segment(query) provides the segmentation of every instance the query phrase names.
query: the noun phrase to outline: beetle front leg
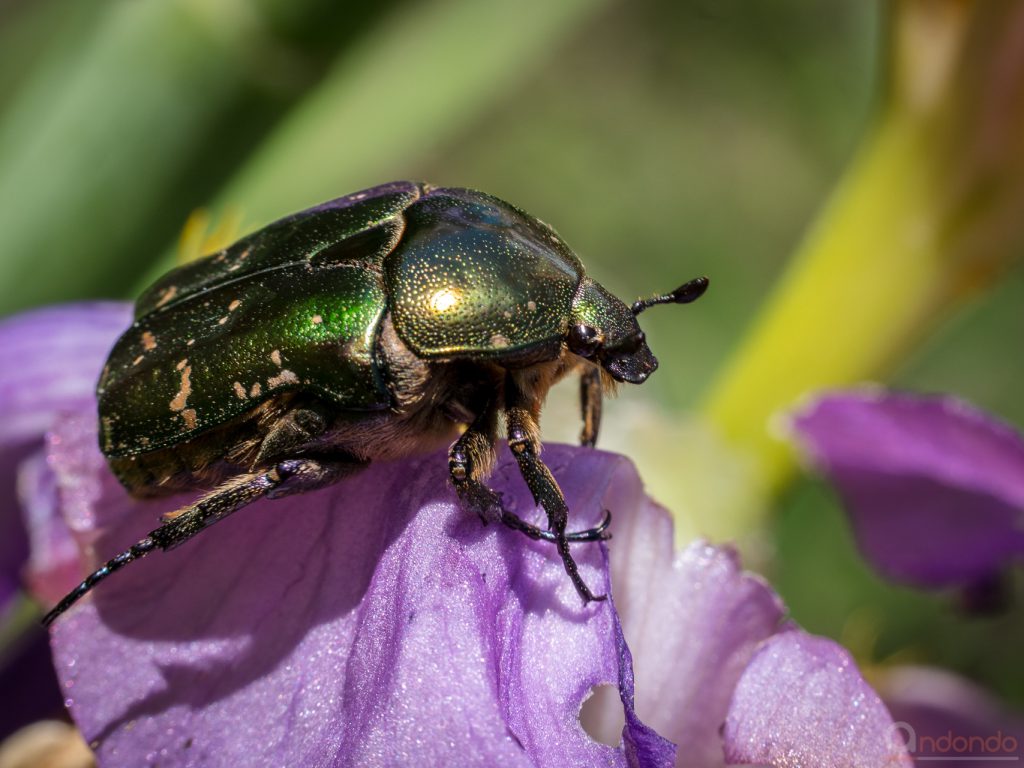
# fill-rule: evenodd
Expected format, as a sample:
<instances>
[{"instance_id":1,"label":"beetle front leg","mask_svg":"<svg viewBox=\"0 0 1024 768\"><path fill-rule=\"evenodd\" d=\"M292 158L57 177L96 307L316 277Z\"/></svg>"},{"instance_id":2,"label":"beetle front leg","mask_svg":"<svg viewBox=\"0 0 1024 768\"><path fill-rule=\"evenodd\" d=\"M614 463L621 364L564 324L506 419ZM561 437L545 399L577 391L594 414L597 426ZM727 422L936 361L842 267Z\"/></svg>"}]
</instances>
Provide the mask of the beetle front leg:
<instances>
[{"instance_id":1,"label":"beetle front leg","mask_svg":"<svg viewBox=\"0 0 1024 768\"><path fill-rule=\"evenodd\" d=\"M516 382L513 373L506 377L505 406L509 446L517 461L520 471L530 490L536 503L544 509L548 517L550 530L566 571L584 603L606 599L606 595L594 595L580 576L578 567L569 550L569 539L566 534L568 510L564 497L553 475L540 459L539 427L537 417L539 410L539 402L525 393Z\"/></svg>"},{"instance_id":2,"label":"beetle front leg","mask_svg":"<svg viewBox=\"0 0 1024 768\"><path fill-rule=\"evenodd\" d=\"M553 532L544 530L525 521L504 508L500 495L485 485L483 481L493 465L495 436L497 429L497 409L488 406L449 449L449 471L452 482L461 501L479 516L485 526L488 522L496 521L533 539L557 543L557 536ZM606 531L611 519L610 513L606 513L604 520L595 528L565 534L567 541L591 542L611 538Z\"/></svg>"},{"instance_id":3,"label":"beetle front leg","mask_svg":"<svg viewBox=\"0 0 1024 768\"><path fill-rule=\"evenodd\" d=\"M461 501L478 515L484 524L502 519L503 509L500 496L481 482L493 466L495 434L497 430L497 411L489 404L475 419L465 432L454 442L449 450L449 471L452 482Z\"/></svg>"},{"instance_id":4,"label":"beetle front leg","mask_svg":"<svg viewBox=\"0 0 1024 768\"><path fill-rule=\"evenodd\" d=\"M580 378L580 400L583 425L580 437L580 444L586 447L595 447L600 426L602 407L602 387L600 369L595 366L585 369Z\"/></svg>"}]
</instances>

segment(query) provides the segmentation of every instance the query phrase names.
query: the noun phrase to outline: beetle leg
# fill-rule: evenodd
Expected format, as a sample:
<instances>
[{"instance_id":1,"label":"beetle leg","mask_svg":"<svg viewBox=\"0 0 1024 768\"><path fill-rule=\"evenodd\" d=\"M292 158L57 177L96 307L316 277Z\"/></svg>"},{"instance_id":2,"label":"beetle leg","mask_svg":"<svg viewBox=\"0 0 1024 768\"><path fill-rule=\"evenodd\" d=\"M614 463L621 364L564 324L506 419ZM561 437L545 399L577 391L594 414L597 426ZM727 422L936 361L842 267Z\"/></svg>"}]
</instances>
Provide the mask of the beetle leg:
<instances>
[{"instance_id":1,"label":"beetle leg","mask_svg":"<svg viewBox=\"0 0 1024 768\"><path fill-rule=\"evenodd\" d=\"M494 461L494 446L498 411L490 403L479 414L468 428L449 448L449 471L452 482L461 501L472 509L485 525L490 521L501 520L503 510L500 495L484 485L482 480L489 473Z\"/></svg>"},{"instance_id":2,"label":"beetle leg","mask_svg":"<svg viewBox=\"0 0 1024 768\"><path fill-rule=\"evenodd\" d=\"M497 428L497 409L487 406L449 450L449 472L457 493L461 501L479 516L484 525L495 520L533 539L557 542L557 535L528 523L504 508L500 495L485 485L482 480L488 473L494 461L494 445ZM592 542L611 538L606 530L611 520L611 512L607 512L601 524L594 528L565 534L568 541Z\"/></svg>"},{"instance_id":3,"label":"beetle leg","mask_svg":"<svg viewBox=\"0 0 1024 768\"><path fill-rule=\"evenodd\" d=\"M511 512L504 512L501 522L507 526L522 533L532 540L541 540L553 543L558 543L558 535L551 531L542 529L523 520ZM601 523L596 527L579 531L567 532L564 537L570 542L592 542L608 540L612 536L607 531L612 519L611 513L606 510Z\"/></svg>"},{"instance_id":4,"label":"beetle leg","mask_svg":"<svg viewBox=\"0 0 1024 768\"><path fill-rule=\"evenodd\" d=\"M568 510L564 497L553 475L540 459L539 427L537 417L539 410L539 401L523 392L517 383L512 373L506 377L505 396L505 409L509 445L536 503L543 507L548 517L550 530L566 571L584 603L606 599L606 595L595 596L580 576L578 567L569 550L569 538L566 534Z\"/></svg>"},{"instance_id":5,"label":"beetle leg","mask_svg":"<svg viewBox=\"0 0 1024 768\"><path fill-rule=\"evenodd\" d=\"M269 470L241 475L225 482L169 519L162 525L124 552L114 557L88 576L56 605L43 619L42 623L47 626L99 583L134 560L140 559L158 548L168 551L182 544L213 524L262 497L276 498L317 489L331 484L365 466L352 460L318 460L310 458L282 460Z\"/></svg>"},{"instance_id":6,"label":"beetle leg","mask_svg":"<svg viewBox=\"0 0 1024 768\"><path fill-rule=\"evenodd\" d=\"M352 459L332 459L295 458L280 461L269 470L240 475L225 482L150 533L157 545L166 551L177 547L201 531L264 496L273 499L323 488L367 466Z\"/></svg>"},{"instance_id":7,"label":"beetle leg","mask_svg":"<svg viewBox=\"0 0 1024 768\"><path fill-rule=\"evenodd\" d=\"M585 368L580 379L580 398L583 427L580 437L580 444L587 447L594 447L598 436L602 409L602 389L600 369L595 366Z\"/></svg>"}]
</instances>

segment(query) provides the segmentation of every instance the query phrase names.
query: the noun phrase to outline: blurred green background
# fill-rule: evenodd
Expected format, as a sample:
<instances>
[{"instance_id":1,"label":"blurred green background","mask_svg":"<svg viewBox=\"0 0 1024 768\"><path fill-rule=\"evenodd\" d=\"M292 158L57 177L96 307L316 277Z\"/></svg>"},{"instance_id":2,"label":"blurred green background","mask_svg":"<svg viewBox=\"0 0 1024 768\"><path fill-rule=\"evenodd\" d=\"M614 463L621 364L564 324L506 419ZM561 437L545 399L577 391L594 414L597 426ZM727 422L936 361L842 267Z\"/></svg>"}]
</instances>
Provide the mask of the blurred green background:
<instances>
[{"instance_id":1,"label":"blurred green background","mask_svg":"<svg viewBox=\"0 0 1024 768\"><path fill-rule=\"evenodd\" d=\"M184 223L198 209L210 214L214 226L240 220L244 231L311 204L398 177L479 188L513 202L556 226L600 281L624 299L666 290L699 273L711 276L713 288L697 309L651 311L643 323L663 369L642 389L630 389L622 399L655 402L682 419L735 347L857 147L879 103L885 6L874 2L771 0L526 0L516 3L452 0L352 4L321 0L174 0L168 1L6 0L0 8L0 315L60 300L130 297L174 260ZM964 617L951 600L886 586L861 563L831 491L816 480L802 480L783 496L768 536L775 555L765 566L801 625L846 641L865 663L893 656L953 667L1024 705L1024 672L1017 657L1022 624L1012 611L991 617ZM1018 395L1024 366L1024 278L1018 270L946 322L938 334L899 365L894 382L900 387L957 394L1024 426L1024 399Z\"/></svg>"}]
</instances>

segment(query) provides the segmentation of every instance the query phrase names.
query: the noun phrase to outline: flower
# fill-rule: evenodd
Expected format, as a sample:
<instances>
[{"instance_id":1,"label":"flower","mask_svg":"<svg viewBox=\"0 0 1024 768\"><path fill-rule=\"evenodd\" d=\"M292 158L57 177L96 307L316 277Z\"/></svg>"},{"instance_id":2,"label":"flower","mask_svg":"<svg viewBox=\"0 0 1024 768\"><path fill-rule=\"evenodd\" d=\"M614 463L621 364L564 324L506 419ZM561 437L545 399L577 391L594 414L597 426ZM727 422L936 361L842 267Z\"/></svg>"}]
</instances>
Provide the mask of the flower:
<instances>
[{"instance_id":1,"label":"flower","mask_svg":"<svg viewBox=\"0 0 1024 768\"><path fill-rule=\"evenodd\" d=\"M680 742L679 764L717 766L725 760L783 764L789 754L806 754L804 765L910 765L903 747L889 739L893 720L839 646L784 623L783 605L764 581L740 570L735 553L698 542L676 553L668 514L644 496L637 472L626 459L599 451L550 445L544 457L564 489L576 526L596 525L607 507L616 514L610 558L603 544L575 546L585 580L615 599L582 607L549 545L494 526L484 528L455 503L441 454L376 465L334 487L286 499L257 503L178 550L155 555L110 579L55 624L52 633L55 662L70 712L104 765L268 764L341 765L411 760L427 764L670 765L674 747L641 721L637 713ZM93 404L77 402L62 418L50 419L42 487L58 491L29 497L37 510L34 530L70 530L88 568L145 534L161 512L179 507L184 498L132 501L109 472L97 446ZM580 708L590 691L603 684L617 687L624 724L617 748L591 740L578 721ZM511 509L529 517L535 509L513 460L506 456L491 479ZM33 589L48 594L70 586L67 568L35 563ZM88 336L95 307L59 310L74 329ZM16 320L0 326L0 343L6 330L33 331ZM597 731L611 718L605 706L597 713ZM39 549L58 563L63 547ZM638 653L635 679L627 637Z\"/></svg>"},{"instance_id":2,"label":"flower","mask_svg":"<svg viewBox=\"0 0 1024 768\"><path fill-rule=\"evenodd\" d=\"M38 583L32 576L37 568L64 570L66 579L78 575L77 547L62 524L57 524L53 517L52 474L46 473L42 436L53 424L58 414L92 407L95 385L107 351L131 318L131 308L125 304L98 302L79 306L38 310L0 321L0 478L0 690L21 692L14 700L6 696L0 707L0 738L23 725L61 713L61 700L45 635L27 606L21 587Z\"/></svg>"},{"instance_id":3,"label":"flower","mask_svg":"<svg viewBox=\"0 0 1024 768\"><path fill-rule=\"evenodd\" d=\"M992 582L1000 569L1024 556L1024 438L1017 431L960 400L945 396L919 396L866 389L822 395L800 410L792 420L793 433L816 466L826 474L842 498L864 556L889 579L923 587L970 586Z\"/></svg>"},{"instance_id":4,"label":"flower","mask_svg":"<svg viewBox=\"0 0 1024 768\"><path fill-rule=\"evenodd\" d=\"M906 666L889 671L880 681L881 690L896 722L895 726L911 752L922 762L954 761L963 768L986 768L996 762L1014 762L1020 759L1021 748L1024 744L1024 718L1007 713L991 695L974 684L948 672L928 667Z\"/></svg>"},{"instance_id":5,"label":"flower","mask_svg":"<svg viewBox=\"0 0 1024 768\"><path fill-rule=\"evenodd\" d=\"M41 450L41 437L52 425L58 413L90 408L94 400L95 384L107 353L117 337L130 321L131 308L121 303L93 303L78 306L32 311L0 322L0 368L4 373L0 383L0 495L4 505L0 511L0 616L8 608L21 584L21 570L28 553L28 543L15 501L22 458ZM24 486L39 476L23 469L20 483ZM28 495L30 501L44 495L41 488Z\"/></svg>"}]
</instances>

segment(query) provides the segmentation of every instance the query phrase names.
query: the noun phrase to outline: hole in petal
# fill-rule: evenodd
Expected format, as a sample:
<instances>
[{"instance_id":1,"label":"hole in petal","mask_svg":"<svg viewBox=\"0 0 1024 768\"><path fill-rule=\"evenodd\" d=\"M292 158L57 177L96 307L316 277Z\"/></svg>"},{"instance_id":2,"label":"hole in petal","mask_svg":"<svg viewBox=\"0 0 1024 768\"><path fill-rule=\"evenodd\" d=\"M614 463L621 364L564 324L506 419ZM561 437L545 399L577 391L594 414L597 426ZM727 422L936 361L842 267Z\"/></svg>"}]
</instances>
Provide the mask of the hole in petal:
<instances>
[{"instance_id":1,"label":"hole in petal","mask_svg":"<svg viewBox=\"0 0 1024 768\"><path fill-rule=\"evenodd\" d=\"M582 727L591 738L600 743L615 747L620 744L625 721L622 703L617 686L605 683L592 687L581 707L579 718Z\"/></svg>"}]
</instances>

